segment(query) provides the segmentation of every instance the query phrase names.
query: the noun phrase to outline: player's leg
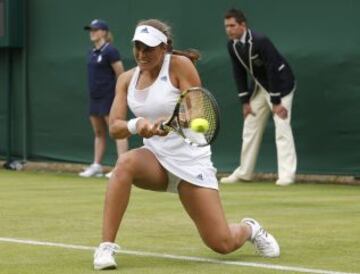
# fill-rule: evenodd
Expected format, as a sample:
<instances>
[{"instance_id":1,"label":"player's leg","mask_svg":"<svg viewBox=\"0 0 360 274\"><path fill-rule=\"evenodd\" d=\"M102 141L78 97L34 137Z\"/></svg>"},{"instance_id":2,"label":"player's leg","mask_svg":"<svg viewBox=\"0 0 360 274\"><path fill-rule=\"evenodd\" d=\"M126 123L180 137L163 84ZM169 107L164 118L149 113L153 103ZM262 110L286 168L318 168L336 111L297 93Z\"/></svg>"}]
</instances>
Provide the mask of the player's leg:
<instances>
[{"instance_id":1,"label":"player's leg","mask_svg":"<svg viewBox=\"0 0 360 274\"><path fill-rule=\"evenodd\" d=\"M115 140L117 152L118 157L128 151L128 139L119 139ZM112 174L112 171L111 171L105 175L107 176L105 177L110 178ZM109 116L106 116L105 119L108 126L109 126Z\"/></svg>"},{"instance_id":2,"label":"player's leg","mask_svg":"<svg viewBox=\"0 0 360 274\"><path fill-rule=\"evenodd\" d=\"M288 111L288 116L286 119L282 119L276 115L273 116L275 125L276 145L277 151L278 173L277 185L286 185L291 184L295 182L295 177L297 166L297 159L294 140L291 125L292 102L293 100L294 92L292 92L286 96L282 98L282 104Z\"/></svg>"},{"instance_id":3,"label":"player's leg","mask_svg":"<svg viewBox=\"0 0 360 274\"><path fill-rule=\"evenodd\" d=\"M160 191L164 191L167 189L168 179L167 174L155 157L148 149L141 148L129 151L120 156L109 182L105 198L105 202L103 216L103 241L96 250L94 256L94 268L98 270L103 269L109 269L116 268L117 265L113 256L119 249L118 245L114 243L120 224L128 204L132 183L142 188Z\"/></svg>"},{"instance_id":4,"label":"player's leg","mask_svg":"<svg viewBox=\"0 0 360 274\"><path fill-rule=\"evenodd\" d=\"M107 125L105 120L104 117L96 116L90 116L90 120L94 134L94 156L93 163L82 172L79 175L83 177L100 176L102 176L103 172L101 164L105 151L106 145L106 141Z\"/></svg>"},{"instance_id":5,"label":"player's leg","mask_svg":"<svg viewBox=\"0 0 360 274\"><path fill-rule=\"evenodd\" d=\"M239 248L248 240L252 241L262 256L275 257L279 256L279 247L273 236L265 231L254 219L246 218L241 223L233 224L227 224L218 191L211 189L199 187L185 182L181 182L178 188L180 199L184 207L196 225L202 239L206 245L215 251L222 254L226 254Z\"/></svg>"},{"instance_id":6,"label":"player's leg","mask_svg":"<svg viewBox=\"0 0 360 274\"><path fill-rule=\"evenodd\" d=\"M235 250L240 247L250 238L251 230L249 226L245 224L228 224L225 218L218 191L213 189L199 187L185 182L181 182L178 187L178 191L180 199L185 209L196 225L202 239L207 246L217 252L225 254Z\"/></svg>"},{"instance_id":7,"label":"player's leg","mask_svg":"<svg viewBox=\"0 0 360 274\"><path fill-rule=\"evenodd\" d=\"M107 188L104 210L103 223L103 242L114 242L122 218L128 204L132 183L141 188L159 191L166 191L168 179L166 172L155 157L152 152L143 148L131 150L120 156L117 162Z\"/></svg>"},{"instance_id":8,"label":"player's leg","mask_svg":"<svg viewBox=\"0 0 360 274\"><path fill-rule=\"evenodd\" d=\"M122 139L120 140L116 140L116 144L117 152L118 156L119 156L125 153L128 149L128 139Z\"/></svg>"},{"instance_id":9,"label":"player's leg","mask_svg":"<svg viewBox=\"0 0 360 274\"><path fill-rule=\"evenodd\" d=\"M253 176L260 146L267 121L271 111L266 101L265 91L259 88L259 89L250 102L251 107L255 115L248 115L244 120L242 136L242 145L240 157L240 166L228 177L222 178L221 181L223 183L232 183L236 182L240 180L251 180Z\"/></svg>"}]
</instances>

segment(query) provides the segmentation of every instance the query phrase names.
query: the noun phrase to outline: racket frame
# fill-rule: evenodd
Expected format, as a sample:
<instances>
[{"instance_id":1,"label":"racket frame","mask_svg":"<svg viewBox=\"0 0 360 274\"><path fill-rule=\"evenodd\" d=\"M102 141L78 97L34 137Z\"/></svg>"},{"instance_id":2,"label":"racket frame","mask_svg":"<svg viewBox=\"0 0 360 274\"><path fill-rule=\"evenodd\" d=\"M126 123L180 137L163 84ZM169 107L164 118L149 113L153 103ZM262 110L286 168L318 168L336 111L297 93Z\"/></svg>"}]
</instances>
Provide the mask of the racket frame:
<instances>
[{"instance_id":1,"label":"racket frame","mask_svg":"<svg viewBox=\"0 0 360 274\"><path fill-rule=\"evenodd\" d=\"M196 147L203 147L212 144L215 140L218 134L220 127L220 116L219 107L215 98L208 90L202 87L193 87L184 91L180 94L174 109L172 116L165 122L161 123L160 128L168 132L173 131L183 137L186 143ZM183 99L186 95L188 93L199 89L203 92L209 97L214 110L216 114L215 116L216 120L215 121L216 125L215 131L212 138L208 143L200 144L193 142L187 138L183 131L180 120L179 113L181 103ZM174 121L176 121L176 127L173 126Z\"/></svg>"}]
</instances>

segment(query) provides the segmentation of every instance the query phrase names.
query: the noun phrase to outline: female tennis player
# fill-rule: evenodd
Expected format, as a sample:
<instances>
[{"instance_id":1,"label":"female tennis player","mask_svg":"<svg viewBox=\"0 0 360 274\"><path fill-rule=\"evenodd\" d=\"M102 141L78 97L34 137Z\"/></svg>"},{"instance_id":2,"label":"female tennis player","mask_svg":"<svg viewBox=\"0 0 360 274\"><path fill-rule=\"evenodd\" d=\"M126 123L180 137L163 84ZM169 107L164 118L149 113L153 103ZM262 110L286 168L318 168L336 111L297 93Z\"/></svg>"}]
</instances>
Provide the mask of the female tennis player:
<instances>
[{"instance_id":1,"label":"female tennis player","mask_svg":"<svg viewBox=\"0 0 360 274\"><path fill-rule=\"evenodd\" d=\"M204 243L218 253L225 254L238 249L247 241L251 241L260 254L267 257L277 257L280 253L280 248L274 237L265 231L258 222L250 218L245 218L238 224L227 224L218 191L218 183L215 175L216 171L211 161L211 153L210 146L202 147L194 147L189 145L177 134L172 133L166 134L159 126L162 118L171 116L178 98L181 91L196 86L201 86L201 80L193 63L199 56L194 52L180 52L172 49L172 40L169 26L159 20L152 19L141 22L137 25L133 39L134 44L133 51L137 66L121 75L117 83L115 99L110 114L110 131L113 137L119 139L126 138L133 134L138 134L144 138L144 146L127 152L119 158L108 186L105 199L102 242L94 253L94 268L98 270L116 268L114 255L119 248L114 242L122 219L128 204L132 185L145 189L156 191L177 192L185 209L195 224ZM137 118L126 121L128 106Z\"/></svg>"}]
</instances>

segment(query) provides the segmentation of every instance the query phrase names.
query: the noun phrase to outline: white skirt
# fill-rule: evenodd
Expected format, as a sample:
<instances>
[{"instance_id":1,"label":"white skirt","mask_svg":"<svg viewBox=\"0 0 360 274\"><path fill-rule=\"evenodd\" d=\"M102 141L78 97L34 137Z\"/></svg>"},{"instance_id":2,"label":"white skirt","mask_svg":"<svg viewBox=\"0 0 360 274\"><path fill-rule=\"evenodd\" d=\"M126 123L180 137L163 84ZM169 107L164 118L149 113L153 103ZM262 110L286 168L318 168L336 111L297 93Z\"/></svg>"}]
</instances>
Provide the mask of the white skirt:
<instances>
[{"instance_id":1,"label":"white skirt","mask_svg":"<svg viewBox=\"0 0 360 274\"><path fill-rule=\"evenodd\" d=\"M216 170L213 165L211 159L211 153L210 148L198 148L192 147L184 142L184 141L181 137L171 136L171 139L177 139L175 143L171 140L171 147L163 146L159 149L159 145L164 145L163 139L156 137L156 139L151 138L146 140L143 147L151 151L160 163L168 172L168 186L167 191L170 192L177 193L179 182L185 181L196 186L218 190L218 182L216 176Z\"/></svg>"}]
</instances>

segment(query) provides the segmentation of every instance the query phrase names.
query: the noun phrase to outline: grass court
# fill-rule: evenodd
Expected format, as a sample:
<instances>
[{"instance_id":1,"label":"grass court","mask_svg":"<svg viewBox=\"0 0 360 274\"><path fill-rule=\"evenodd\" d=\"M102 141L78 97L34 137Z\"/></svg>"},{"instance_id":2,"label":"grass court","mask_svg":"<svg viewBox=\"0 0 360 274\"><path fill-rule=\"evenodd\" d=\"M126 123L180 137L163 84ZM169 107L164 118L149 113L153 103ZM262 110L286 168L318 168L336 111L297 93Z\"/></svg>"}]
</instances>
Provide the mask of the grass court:
<instances>
[{"instance_id":1,"label":"grass court","mask_svg":"<svg viewBox=\"0 0 360 274\"><path fill-rule=\"evenodd\" d=\"M124 251L117 256L119 269L105 273L207 273L300 273L303 267L314 273L360 272L360 187L325 184L297 184L287 187L277 187L274 183L257 182L228 185L221 185L221 194L226 214L230 221L239 222L243 217L250 216L259 220L278 240L281 247L281 257L277 259L268 259L257 256L249 243L239 251L225 256L214 253L202 243L193 224L183 209L176 194L150 192L134 188L128 209L118 235L117 242ZM24 171L20 172L0 170L0 273L8 274L73 273L96 273L92 266L93 247L97 246L100 240L103 202L107 180L102 178L94 179L85 179L69 173L41 172ZM35 245L24 242L16 243L14 239L38 241L42 245ZM66 246L46 246L41 243L58 243ZM282 271L276 266L286 267ZM77 245L73 249L67 245ZM78 246L87 247L81 250ZM269 265L264 269L263 264ZM251 267L248 263L254 263Z\"/></svg>"}]
</instances>

